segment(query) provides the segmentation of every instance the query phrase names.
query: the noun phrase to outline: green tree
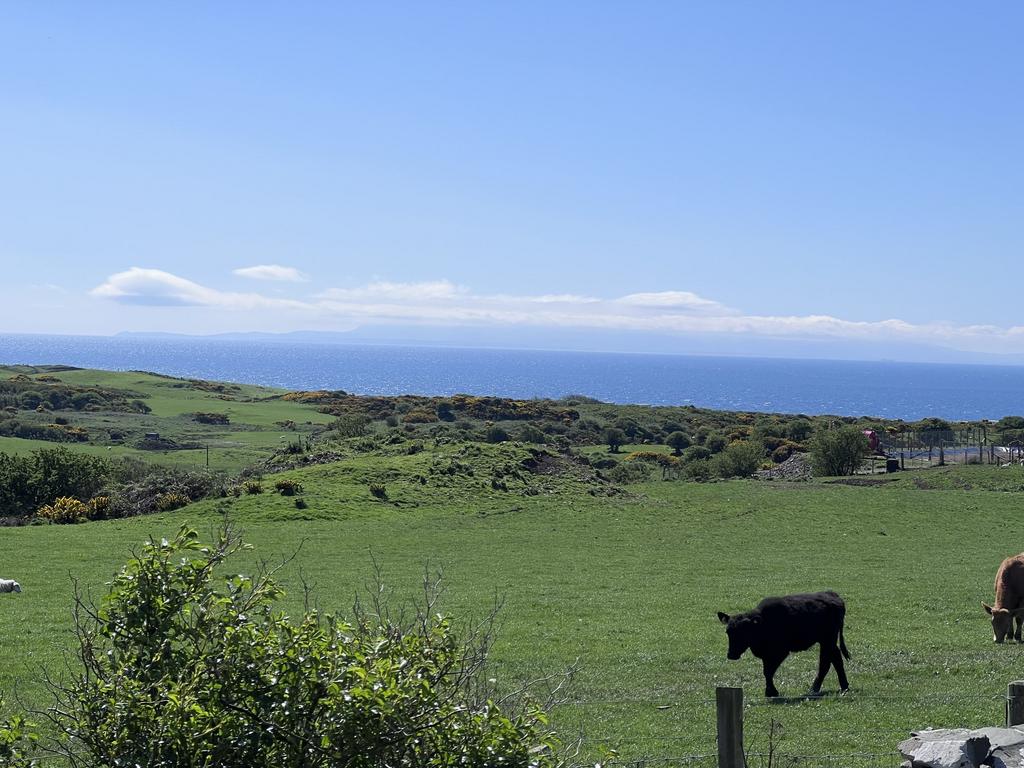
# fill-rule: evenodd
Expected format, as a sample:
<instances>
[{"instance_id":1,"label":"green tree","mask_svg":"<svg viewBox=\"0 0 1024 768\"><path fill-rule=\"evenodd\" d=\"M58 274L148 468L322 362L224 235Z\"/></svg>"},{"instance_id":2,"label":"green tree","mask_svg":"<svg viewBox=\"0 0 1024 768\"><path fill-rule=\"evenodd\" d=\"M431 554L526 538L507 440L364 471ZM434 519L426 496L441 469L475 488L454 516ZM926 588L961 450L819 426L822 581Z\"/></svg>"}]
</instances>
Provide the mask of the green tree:
<instances>
[{"instance_id":1,"label":"green tree","mask_svg":"<svg viewBox=\"0 0 1024 768\"><path fill-rule=\"evenodd\" d=\"M396 619L379 601L357 611L351 622L309 610L294 622L273 607L282 594L269 571L252 576L214 574L227 558L245 547L229 530L223 530L214 546L202 546L194 532L183 527L173 541L150 542L117 574L98 609L76 598L76 630L81 671L56 692L59 701L49 712L57 733L66 735L57 748L80 766L144 765L183 768L318 768L387 766L536 766L546 768L561 765L543 712L534 706L506 707L484 671L491 626L460 642L451 619L438 613L432 590L415 615Z\"/></svg>"},{"instance_id":2,"label":"green tree","mask_svg":"<svg viewBox=\"0 0 1024 768\"><path fill-rule=\"evenodd\" d=\"M614 453L618 453L620 448L625 442L627 438L626 433L621 429L616 427L612 427L605 430L603 435L604 441L609 447L610 452Z\"/></svg>"},{"instance_id":3,"label":"green tree","mask_svg":"<svg viewBox=\"0 0 1024 768\"><path fill-rule=\"evenodd\" d=\"M818 429L810 441L810 449L812 464L815 474L822 476L839 476L852 475L870 452L868 440L859 426L844 426L832 429Z\"/></svg>"},{"instance_id":4,"label":"green tree","mask_svg":"<svg viewBox=\"0 0 1024 768\"><path fill-rule=\"evenodd\" d=\"M665 444L672 448L675 456L681 456L684 449L690 447L691 443L690 437L681 431L674 431L667 436Z\"/></svg>"}]
</instances>

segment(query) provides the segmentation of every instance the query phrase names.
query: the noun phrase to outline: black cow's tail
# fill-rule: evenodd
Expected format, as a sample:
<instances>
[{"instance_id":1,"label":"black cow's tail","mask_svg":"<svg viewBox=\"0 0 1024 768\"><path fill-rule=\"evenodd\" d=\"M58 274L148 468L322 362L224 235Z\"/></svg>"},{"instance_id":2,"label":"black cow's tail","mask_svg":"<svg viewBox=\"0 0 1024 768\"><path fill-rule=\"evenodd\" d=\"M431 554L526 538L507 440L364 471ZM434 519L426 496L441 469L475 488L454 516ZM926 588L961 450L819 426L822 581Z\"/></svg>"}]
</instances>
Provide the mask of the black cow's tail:
<instances>
[{"instance_id":1,"label":"black cow's tail","mask_svg":"<svg viewBox=\"0 0 1024 768\"><path fill-rule=\"evenodd\" d=\"M843 655L847 660L851 659L851 655L848 650L846 646L844 640L842 627L839 636L839 643L840 649Z\"/></svg>"}]
</instances>

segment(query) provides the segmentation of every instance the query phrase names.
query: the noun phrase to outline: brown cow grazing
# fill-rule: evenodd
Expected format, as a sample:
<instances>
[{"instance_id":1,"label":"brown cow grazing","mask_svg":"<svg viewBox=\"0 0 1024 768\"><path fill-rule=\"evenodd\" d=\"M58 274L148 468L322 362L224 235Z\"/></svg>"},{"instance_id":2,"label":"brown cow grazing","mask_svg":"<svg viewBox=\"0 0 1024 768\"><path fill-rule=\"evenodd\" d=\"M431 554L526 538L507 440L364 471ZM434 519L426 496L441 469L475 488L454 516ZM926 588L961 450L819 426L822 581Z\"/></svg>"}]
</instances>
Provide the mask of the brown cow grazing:
<instances>
[{"instance_id":1,"label":"brown cow grazing","mask_svg":"<svg viewBox=\"0 0 1024 768\"><path fill-rule=\"evenodd\" d=\"M1022 624L1024 624L1024 552L1005 559L1000 565L995 578L995 603L993 607L983 602L984 610L990 615L993 629L993 640L997 643L1003 643L1007 636L1011 634L1018 643L1022 642ZM1017 626L1014 632L1014 622Z\"/></svg>"},{"instance_id":2,"label":"brown cow grazing","mask_svg":"<svg viewBox=\"0 0 1024 768\"><path fill-rule=\"evenodd\" d=\"M773 681L774 674L789 653L806 650L817 643L820 648L818 673L812 684L811 693L817 695L831 666L835 667L841 690L845 693L849 688L842 657L850 658L843 636L845 605L841 597L833 591L765 598L752 611L732 616L719 611L719 620L726 626L729 642L727 659L738 660L748 648L763 662L763 670L766 683L765 696L774 697L779 695Z\"/></svg>"}]
</instances>

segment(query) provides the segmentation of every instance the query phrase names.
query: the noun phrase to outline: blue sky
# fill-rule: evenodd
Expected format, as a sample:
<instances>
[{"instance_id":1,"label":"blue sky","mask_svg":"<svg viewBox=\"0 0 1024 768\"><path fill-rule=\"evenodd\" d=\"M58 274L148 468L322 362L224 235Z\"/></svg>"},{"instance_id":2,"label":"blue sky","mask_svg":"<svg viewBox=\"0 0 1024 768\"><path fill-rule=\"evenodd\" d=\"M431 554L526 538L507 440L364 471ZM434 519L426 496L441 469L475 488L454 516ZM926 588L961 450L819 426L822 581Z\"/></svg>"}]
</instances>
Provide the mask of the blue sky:
<instances>
[{"instance_id":1,"label":"blue sky","mask_svg":"<svg viewBox=\"0 0 1024 768\"><path fill-rule=\"evenodd\" d=\"M0 6L0 332L113 333L132 330L195 333L313 330L511 345L810 355L961 359L965 355L1024 354L1024 326L1014 297L1022 276L1024 62L1018 47L1024 12L1015 4L857 2L565 3L270 4L25 3Z\"/></svg>"}]
</instances>

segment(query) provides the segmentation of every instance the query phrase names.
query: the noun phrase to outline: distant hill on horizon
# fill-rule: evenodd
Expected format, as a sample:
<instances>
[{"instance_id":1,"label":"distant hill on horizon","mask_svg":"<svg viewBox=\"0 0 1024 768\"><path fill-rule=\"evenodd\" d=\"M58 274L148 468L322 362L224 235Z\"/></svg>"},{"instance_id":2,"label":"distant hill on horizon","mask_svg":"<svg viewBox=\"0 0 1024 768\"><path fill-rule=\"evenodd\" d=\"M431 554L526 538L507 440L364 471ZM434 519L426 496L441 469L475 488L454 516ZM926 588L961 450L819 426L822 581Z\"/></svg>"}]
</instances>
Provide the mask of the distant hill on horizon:
<instances>
[{"instance_id":1,"label":"distant hill on horizon","mask_svg":"<svg viewBox=\"0 0 1024 768\"><path fill-rule=\"evenodd\" d=\"M622 353L854 361L1024 366L1024 355L982 353L919 345L863 343L845 341L841 343L813 340L735 338L726 336L680 337L665 336L640 338L627 332L612 332L596 337L592 334L569 331L524 336L521 331L503 332L492 329L467 328L445 329L451 332L443 336L431 327L396 327L392 329L362 328L351 331L298 330L281 332L241 331L206 334L136 331L123 331L112 336L118 338L187 339L218 341L257 341L281 343L336 344L526 350L559 352Z\"/></svg>"}]
</instances>

